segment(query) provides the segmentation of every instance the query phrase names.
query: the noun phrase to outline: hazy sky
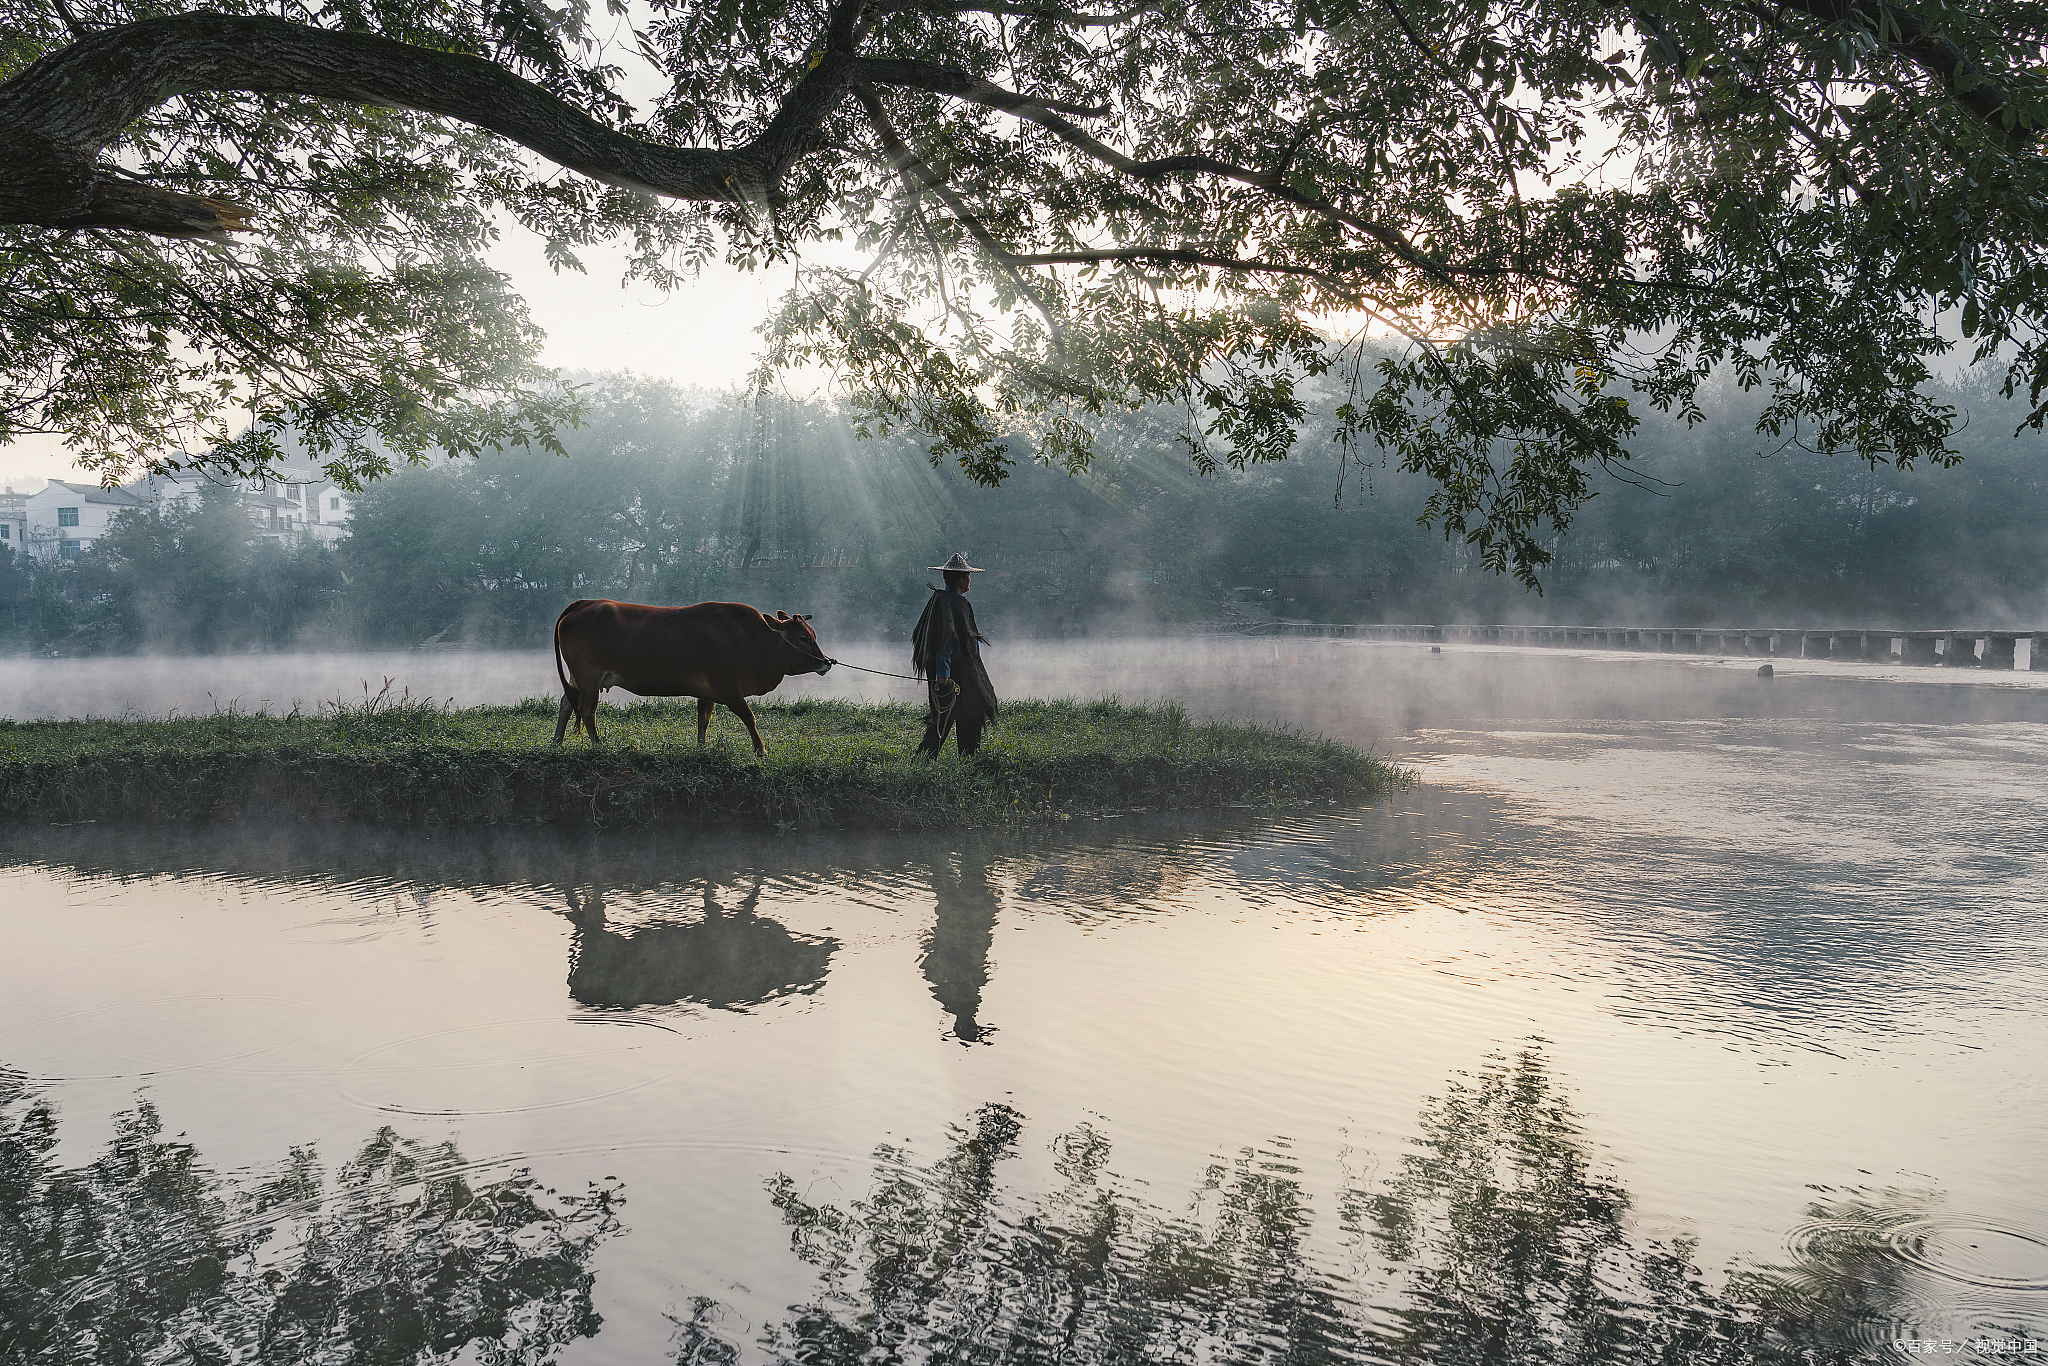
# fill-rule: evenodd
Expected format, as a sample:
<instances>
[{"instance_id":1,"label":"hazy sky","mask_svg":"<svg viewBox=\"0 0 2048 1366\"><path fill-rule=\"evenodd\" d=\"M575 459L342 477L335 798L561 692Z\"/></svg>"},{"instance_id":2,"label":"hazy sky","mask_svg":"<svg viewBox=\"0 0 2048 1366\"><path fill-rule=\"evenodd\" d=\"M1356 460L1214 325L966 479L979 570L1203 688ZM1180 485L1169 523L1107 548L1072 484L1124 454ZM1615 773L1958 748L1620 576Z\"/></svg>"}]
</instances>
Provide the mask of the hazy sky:
<instances>
[{"instance_id":1,"label":"hazy sky","mask_svg":"<svg viewBox=\"0 0 2048 1366\"><path fill-rule=\"evenodd\" d=\"M771 302L791 280L788 269L762 274L746 274L715 264L695 283L669 295L641 284L623 290L624 252L601 247L582 252L588 274L554 273L547 264L539 238L507 222L501 243L488 259L509 276L548 335L543 361L568 370L624 370L714 389L744 384L758 350L757 329ZM29 437L0 448L0 482L16 485L33 478L90 479L74 465L60 437ZM792 388L814 387L822 377L796 378Z\"/></svg>"},{"instance_id":2,"label":"hazy sky","mask_svg":"<svg viewBox=\"0 0 2048 1366\"><path fill-rule=\"evenodd\" d=\"M490 259L508 274L549 336L543 361L567 370L627 370L711 388L744 384L758 349L757 327L791 276L787 270L746 275L723 265L711 266L696 283L669 295L641 283L621 289L625 253L603 247L581 253L589 273L552 273L538 237L513 227Z\"/></svg>"}]
</instances>

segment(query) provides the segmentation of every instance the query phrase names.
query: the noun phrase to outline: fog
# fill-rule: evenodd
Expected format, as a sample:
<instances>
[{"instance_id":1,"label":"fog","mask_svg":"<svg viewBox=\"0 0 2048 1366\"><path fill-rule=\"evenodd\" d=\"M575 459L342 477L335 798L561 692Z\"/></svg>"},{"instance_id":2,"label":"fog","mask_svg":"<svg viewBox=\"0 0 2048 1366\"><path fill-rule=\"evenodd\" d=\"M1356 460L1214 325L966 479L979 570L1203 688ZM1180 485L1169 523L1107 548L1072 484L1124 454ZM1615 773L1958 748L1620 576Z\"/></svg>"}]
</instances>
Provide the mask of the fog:
<instances>
[{"instance_id":1,"label":"fog","mask_svg":"<svg viewBox=\"0 0 2048 1366\"><path fill-rule=\"evenodd\" d=\"M254 539L242 494L216 489L197 506L124 514L70 560L42 551L0 553L0 655L91 656L409 649L425 644L514 649L542 644L565 602L594 596L670 605L722 599L811 614L839 640L893 636L918 616L935 565L957 550L988 571L975 581L976 609L1004 640L1196 633L1241 624L1262 592L1290 619L1359 623L1397 621L2031 630L2048 626L2048 468L2039 434L2008 438L2017 416L1983 395L1951 394L1978 419L1958 439L1968 458L1954 470L1875 470L1794 450L1760 455L1747 400L1725 396L1697 430L1648 423L1630 463L1637 485L1602 478L1566 533L1546 534L1541 596L1487 567L1474 547L1420 523L1433 487L1424 477L1380 468L1346 479L1321 416L1309 415L1299 450L1280 464L1197 478L1154 413L1103 420L1093 468L1081 478L1022 459L1002 488L978 488L907 434L861 441L842 407L777 399L756 404L620 376L597 376L589 425L563 434L570 459L534 450L398 471L353 500L346 534L331 545L273 529ZM279 701L328 689L318 680L265 683Z\"/></svg>"},{"instance_id":2,"label":"fog","mask_svg":"<svg viewBox=\"0 0 2048 1366\"><path fill-rule=\"evenodd\" d=\"M1774 678L1760 679L1757 660L1743 657L1626 655L1580 650L1365 642L1318 638L1211 635L1173 638L996 643L983 655L1000 696L1180 700L1199 716L1281 723L1357 743L1398 750L1420 731L1538 719L1665 721L1750 717L1950 723L2048 718L2048 672L1987 672L1792 660L1772 660ZM540 651L375 652L0 661L0 716L22 719L210 714L217 710L311 710L324 701L357 699L384 686L461 707L560 696L551 653ZM834 640L826 630L820 641L843 665L825 676L791 676L768 700L811 697L922 702L922 686L861 670L909 671L903 642ZM637 700L616 688L605 696L612 705Z\"/></svg>"}]
</instances>

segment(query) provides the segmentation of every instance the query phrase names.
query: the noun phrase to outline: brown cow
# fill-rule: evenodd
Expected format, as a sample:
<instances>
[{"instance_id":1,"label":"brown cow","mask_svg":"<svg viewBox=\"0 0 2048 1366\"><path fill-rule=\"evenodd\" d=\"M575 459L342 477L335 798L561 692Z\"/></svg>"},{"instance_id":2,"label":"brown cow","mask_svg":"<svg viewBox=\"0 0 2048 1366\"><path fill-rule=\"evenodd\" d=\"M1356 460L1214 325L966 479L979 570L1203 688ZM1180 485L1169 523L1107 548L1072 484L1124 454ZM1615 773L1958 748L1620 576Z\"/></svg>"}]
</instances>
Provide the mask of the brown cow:
<instances>
[{"instance_id":1,"label":"brown cow","mask_svg":"<svg viewBox=\"0 0 2048 1366\"><path fill-rule=\"evenodd\" d=\"M553 744L562 745L572 714L593 743L600 741L593 721L600 692L614 685L641 696L691 696L699 699L697 733L701 745L715 705L723 704L747 726L757 755L766 751L747 697L771 692L790 674L827 672L831 667L805 617L778 611L772 619L750 605L712 601L685 607L661 607L602 600L580 600L569 605L558 618L553 630L558 672L564 691Z\"/></svg>"}]
</instances>

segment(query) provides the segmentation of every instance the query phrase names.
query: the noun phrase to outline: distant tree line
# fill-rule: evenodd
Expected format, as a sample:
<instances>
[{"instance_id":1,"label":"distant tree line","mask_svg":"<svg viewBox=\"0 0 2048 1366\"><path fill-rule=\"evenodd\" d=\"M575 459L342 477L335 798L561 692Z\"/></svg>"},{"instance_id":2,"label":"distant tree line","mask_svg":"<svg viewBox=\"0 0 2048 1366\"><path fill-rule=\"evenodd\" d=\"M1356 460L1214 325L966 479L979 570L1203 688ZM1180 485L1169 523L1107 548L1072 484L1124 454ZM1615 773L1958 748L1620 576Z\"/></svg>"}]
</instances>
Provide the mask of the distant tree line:
<instances>
[{"instance_id":1,"label":"distant tree line","mask_svg":"<svg viewBox=\"0 0 2048 1366\"><path fill-rule=\"evenodd\" d=\"M2040 436L2011 437L2019 415L1987 393L1942 396L1970 414L1960 467L1902 472L1785 447L1760 452L1744 395L1724 391L1702 425L1647 430L1632 462L1551 546L1543 597L1485 570L1473 548L1418 523L1432 485L1387 466L1341 475L1328 416L1311 407L1300 455L1279 464L1200 477L1174 438L1187 418L1150 410L1102 421L1094 468L1079 477L1026 461L1001 489L976 487L902 435L863 441L831 404L696 394L662 383L612 375L593 381L592 421L563 435L569 459L532 449L399 470L360 497L349 537L332 547L255 539L230 494L211 494L196 507L128 513L73 562L0 554L0 648L10 652L236 651L452 643L540 645L564 603L597 595L671 604L725 598L813 614L837 637L904 632L940 559L958 549L992 570L975 587L983 621L1011 635L1130 629L1229 619L1239 588L1274 589L1283 615L1350 620L1516 620L1895 625L2036 624L2048 619L2048 453Z\"/></svg>"}]
</instances>

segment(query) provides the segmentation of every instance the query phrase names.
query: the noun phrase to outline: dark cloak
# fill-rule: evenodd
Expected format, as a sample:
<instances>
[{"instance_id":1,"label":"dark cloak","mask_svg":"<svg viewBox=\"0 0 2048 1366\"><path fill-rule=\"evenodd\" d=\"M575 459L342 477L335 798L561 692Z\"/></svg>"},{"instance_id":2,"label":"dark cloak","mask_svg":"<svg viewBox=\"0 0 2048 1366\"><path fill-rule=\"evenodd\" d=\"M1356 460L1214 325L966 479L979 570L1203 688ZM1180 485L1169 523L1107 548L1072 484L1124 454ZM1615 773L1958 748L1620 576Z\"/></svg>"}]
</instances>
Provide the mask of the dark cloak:
<instances>
[{"instance_id":1,"label":"dark cloak","mask_svg":"<svg viewBox=\"0 0 2048 1366\"><path fill-rule=\"evenodd\" d=\"M944 588L934 590L913 632L913 670L920 679L934 677L941 658L950 648L953 658L951 677L963 688L959 706L970 715L978 714L988 720L995 720L999 704L991 682L974 647L975 642L987 643L978 630L971 605L965 595Z\"/></svg>"}]
</instances>

